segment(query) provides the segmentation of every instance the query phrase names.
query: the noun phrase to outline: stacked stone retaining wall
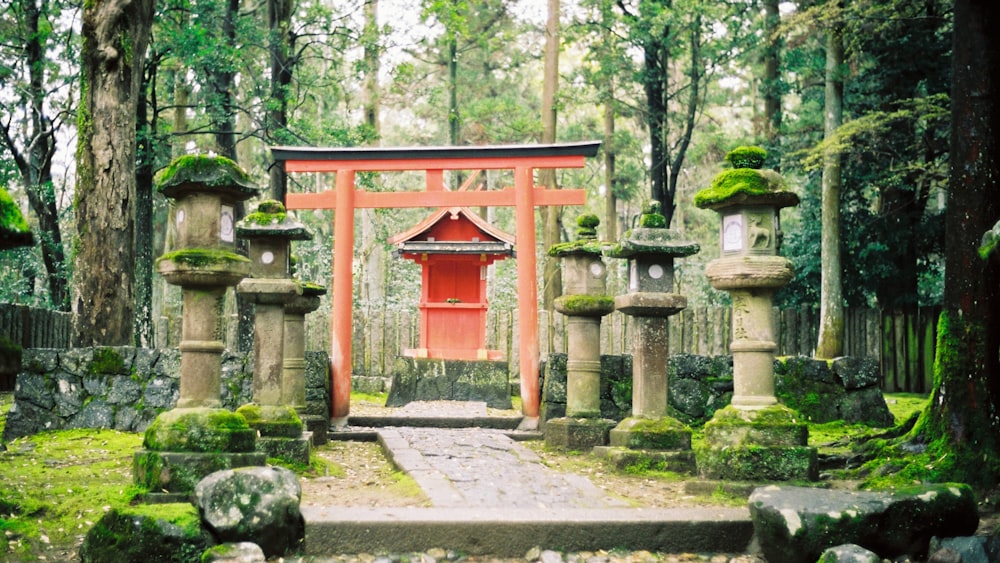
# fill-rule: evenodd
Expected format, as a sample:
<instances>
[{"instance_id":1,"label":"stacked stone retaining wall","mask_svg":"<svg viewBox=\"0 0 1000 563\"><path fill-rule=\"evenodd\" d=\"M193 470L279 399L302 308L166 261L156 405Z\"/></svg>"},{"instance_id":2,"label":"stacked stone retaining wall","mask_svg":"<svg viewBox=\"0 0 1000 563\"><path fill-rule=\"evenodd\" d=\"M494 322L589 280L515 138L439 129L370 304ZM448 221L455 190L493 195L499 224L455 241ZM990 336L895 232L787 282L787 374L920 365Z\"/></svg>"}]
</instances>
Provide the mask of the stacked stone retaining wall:
<instances>
[{"instance_id":1,"label":"stacked stone retaining wall","mask_svg":"<svg viewBox=\"0 0 1000 563\"><path fill-rule=\"evenodd\" d=\"M124 431L142 432L160 412L173 408L179 397L180 373L180 352L174 349L163 350L126 347L100 347L69 349L30 349L24 351L15 386L14 402L8 414L2 437L4 441L48 430L75 428L106 428ZM223 356L220 395L223 406L231 410L252 400L252 355L241 355L225 352ZM306 357L307 413L328 416L329 363L325 353L307 352Z\"/></svg>"}]
</instances>

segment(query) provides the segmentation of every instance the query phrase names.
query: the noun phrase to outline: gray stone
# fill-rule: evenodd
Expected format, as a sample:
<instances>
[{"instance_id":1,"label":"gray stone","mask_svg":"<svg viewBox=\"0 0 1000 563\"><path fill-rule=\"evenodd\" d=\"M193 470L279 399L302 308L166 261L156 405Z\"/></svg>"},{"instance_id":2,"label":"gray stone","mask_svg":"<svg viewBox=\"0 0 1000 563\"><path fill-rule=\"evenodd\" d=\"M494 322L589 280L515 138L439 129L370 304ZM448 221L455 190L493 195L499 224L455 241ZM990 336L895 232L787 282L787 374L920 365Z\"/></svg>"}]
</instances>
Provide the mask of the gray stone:
<instances>
[{"instance_id":1,"label":"gray stone","mask_svg":"<svg viewBox=\"0 0 1000 563\"><path fill-rule=\"evenodd\" d=\"M564 354L550 354L544 362L543 368L542 401L550 403L559 403L565 405L566 401L566 368L567 356Z\"/></svg>"},{"instance_id":2,"label":"gray stone","mask_svg":"<svg viewBox=\"0 0 1000 563\"><path fill-rule=\"evenodd\" d=\"M104 396L108 393L109 382L107 376L96 375L98 376L89 376L82 379L83 390L89 395L94 396Z\"/></svg>"},{"instance_id":3,"label":"gray stone","mask_svg":"<svg viewBox=\"0 0 1000 563\"><path fill-rule=\"evenodd\" d=\"M973 491L965 484L938 484L925 486L916 486L907 491L885 492L869 492L771 486L755 489L748 501L755 534L768 563L813 563L829 546L852 543L866 548L886 559L905 555L925 557L931 536L951 537L969 535L975 532L979 521Z\"/></svg>"},{"instance_id":4,"label":"gray stone","mask_svg":"<svg viewBox=\"0 0 1000 563\"><path fill-rule=\"evenodd\" d=\"M976 536L967 536L963 537L955 537L938 540L932 540L931 555L929 561L933 560L935 555L941 550L950 550L959 556L960 563L991 563L1000 560L1000 537Z\"/></svg>"},{"instance_id":5,"label":"gray stone","mask_svg":"<svg viewBox=\"0 0 1000 563\"><path fill-rule=\"evenodd\" d=\"M682 413L691 417L699 419L705 416L708 403L710 399L709 388L703 383L696 379L681 379L670 383L669 398L670 405Z\"/></svg>"},{"instance_id":6,"label":"gray stone","mask_svg":"<svg viewBox=\"0 0 1000 563\"><path fill-rule=\"evenodd\" d=\"M879 386L881 381L880 367L877 359L870 357L838 357L832 363L832 370L839 378L845 389L850 390Z\"/></svg>"},{"instance_id":7,"label":"gray stone","mask_svg":"<svg viewBox=\"0 0 1000 563\"><path fill-rule=\"evenodd\" d=\"M843 400L838 403L838 407L840 418L851 423L861 423L876 427L892 427L895 423L895 419L887 405L884 396L878 387L869 387L855 390L845 396Z\"/></svg>"},{"instance_id":8,"label":"gray stone","mask_svg":"<svg viewBox=\"0 0 1000 563\"><path fill-rule=\"evenodd\" d=\"M795 356L777 361L775 367L776 373L794 374L795 378L835 385L839 385L839 381L830 367L827 361L814 359L809 357L801 356Z\"/></svg>"},{"instance_id":9,"label":"gray stone","mask_svg":"<svg viewBox=\"0 0 1000 563\"><path fill-rule=\"evenodd\" d=\"M154 376L159 377L178 379L180 378L180 354L179 350L173 349L161 350L156 360L150 368L149 373Z\"/></svg>"},{"instance_id":10,"label":"gray stone","mask_svg":"<svg viewBox=\"0 0 1000 563\"><path fill-rule=\"evenodd\" d=\"M883 559L873 552L855 544L846 544L830 548L824 551L820 557L817 563L881 563Z\"/></svg>"},{"instance_id":11,"label":"gray stone","mask_svg":"<svg viewBox=\"0 0 1000 563\"><path fill-rule=\"evenodd\" d=\"M247 467L213 473L202 480L195 486L195 500L205 524L216 539L222 542L252 541L260 546L267 557L283 556L297 550L304 538L304 520L300 511L301 488L294 473L286 469L278 467Z\"/></svg>"},{"instance_id":12,"label":"gray stone","mask_svg":"<svg viewBox=\"0 0 1000 563\"><path fill-rule=\"evenodd\" d=\"M539 559L538 559L540 563L562 563L563 559L562 554L556 551L552 550L545 550L541 552Z\"/></svg>"},{"instance_id":13,"label":"gray stone","mask_svg":"<svg viewBox=\"0 0 1000 563\"><path fill-rule=\"evenodd\" d=\"M671 355L668 361L668 372L671 378L686 379L702 379L713 374L714 370L714 363L712 358L693 354L680 353Z\"/></svg>"},{"instance_id":14,"label":"gray stone","mask_svg":"<svg viewBox=\"0 0 1000 563\"><path fill-rule=\"evenodd\" d=\"M32 373L47 373L55 371L58 365L58 351L54 349L24 349L22 359L22 369Z\"/></svg>"},{"instance_id":15,"label":"gray stone","mask_svg":"<svg viewBox=\"0 0 1000 563\"><path fill-rule=\"evenodd\" d=\"M48 410L52 409L55 404L51 391L46 383L46 376L33 373L26 373L22 372L18 377L16 383L14 396L16 403L27 403Z\"/></svg>"},{"instance_id":16,"label":"gray stone","mask_svg":"<svg viewBox=\"0 0 1000 563\"><path fill-rule=\"evenodd\" d=\"M392 383L386 406L395 407L403 406L413 401L459 400L485 401L491 408L512 409L509 381L509 367L506 362L488 361L399 358L395 364Z\"/></svg>"},{"instance_id":17,"label":"gray stone","mask_svg":"<svg viewBox=\"0 0 1000 563\"><path fill-rule=\"evenodd\" d=\"M114 428L114 408L109 404L102 400L96 399L89 402L81 408L79 412L68 420L65 426L67 428Z\"/></svg>"},{"instance_id":18,"label":"gray stone","mask_svg":"<svg viewBox=\"0 0 1000 563\"><path fill-rule=\"evenodd\" d=\"M59 360L59 365L63 371L79 376L85 375L88 371L93 359L93 348L75 348L73 349L65 350L60 353Z\"/></svg>"},{"instance_id":19,"label":"gray stone","mask_svg":"<svg viewBox=\"0 0 1000 563\"><path fill-rule=\"evenodd\" d=\"M110 378L110 385L107 391L107 401L112 404L124 404L131 405L138 401L142 395L142 387L138 382L129 377L120 376Z\"/></svg>"},{"instance_id":20,"label":"gray stone","mask_svg":"<svg viewBox=\"0 0 1000 563\"><path fill-rule=\"evenodd\" d=\"M250 542L240 542L236 543L226 543L214 546L205 551L200 560L203 563L266 563L266 557L260 546Z\"/></svg>"},{"instance_id":21,"label":"gray stone","mask_svg":"<svg viewBox=\"0 0 1000 563\"><path fill-rule=\"evenodd\" d=\"M139 348L135 350L132 368L132 372L141 377L144 377L152 372L153 367L164 351L147 348Z\"/></svg>"},{"instance_id":22,"label":"gray stone","mask_svg":"<svg viewBox=\"0 0 1000 563\"><path fill-rule=\"evenodd\" d=\"M82 408L84 400L84 396L82 384L80 377L64 372L56 373L54 380L56 387L55 393L53 397L55 404L55 413L62 417L66 417L74 415Z\"/></svg>"},{"instance_id":23,"label":"gray stone","mask_svg":"<svg viewBox=\"0 0 1000 563\"><path fill-rule=\"evenodd\" d=\"M143 392L143 401L145 405L154 408L172 408L176 403L179 397L179 379L171 378L162 376L158 376L149 381L146 385Z\"/></svg>"}]
</instances>

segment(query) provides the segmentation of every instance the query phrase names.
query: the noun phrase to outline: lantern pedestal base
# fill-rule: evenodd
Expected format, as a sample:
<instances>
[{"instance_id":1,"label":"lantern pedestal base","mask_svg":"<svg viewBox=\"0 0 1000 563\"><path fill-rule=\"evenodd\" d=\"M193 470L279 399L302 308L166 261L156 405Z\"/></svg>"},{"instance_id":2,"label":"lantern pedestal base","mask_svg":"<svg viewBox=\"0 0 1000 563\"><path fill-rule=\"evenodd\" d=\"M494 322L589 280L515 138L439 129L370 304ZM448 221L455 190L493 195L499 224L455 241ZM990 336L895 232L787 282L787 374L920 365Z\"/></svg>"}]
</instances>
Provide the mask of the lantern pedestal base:
<instances>
[{"instance_id":1,"label":"lantern pedestal base","mask_svg":"<svg viewBox=\"0 0 1000 563\"><path fill-rule=\"evenodd\" d=\"M754 481L818 480L817 450L808 446L808 426L800 421L796 412L782 405L774 405L757 409L742 409L731 406L718 410L710 421L705 424L705 444L695 451L700 478Z\"/></svg>"},{"instance_id":2,"label":"lantern pedestal base","mask_svg":"<svg viewBox=\"0 0 1000 563\"><path fill-rule=\"evenodd\" d=\"M544 425L544 440L547 447L570 450L589 450L597 446L604 446L608 444L610 431L615 425L615 421L609 419L595 418L574 418L565 417L548 420Z\"/></svg>"}]
</instances>

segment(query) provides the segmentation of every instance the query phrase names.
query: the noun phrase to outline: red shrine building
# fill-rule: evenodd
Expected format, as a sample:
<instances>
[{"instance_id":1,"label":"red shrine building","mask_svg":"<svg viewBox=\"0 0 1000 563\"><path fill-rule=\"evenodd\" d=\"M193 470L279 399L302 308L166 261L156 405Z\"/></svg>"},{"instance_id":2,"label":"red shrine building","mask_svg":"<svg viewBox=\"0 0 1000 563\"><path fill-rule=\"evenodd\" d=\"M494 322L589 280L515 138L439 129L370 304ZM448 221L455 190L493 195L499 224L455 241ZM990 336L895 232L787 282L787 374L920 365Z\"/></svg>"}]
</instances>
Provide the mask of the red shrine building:
<instances>
[{"instance_id":1,"label":"red shrine building","mask_svg":"<svg viewBox=\"0 0 1000 563\"><path fill-rule=\"evenodd\" d=\"M468 360L501 360L501 351L486 349L487 283L487 267L514 254L514 237L494 227L466 207L441 208L410 229L390 237L388 243L396 245L397 254L421 265L420 332L419 348L406 351L407 355L422 358Z\"/></svg>"}]
</instances>

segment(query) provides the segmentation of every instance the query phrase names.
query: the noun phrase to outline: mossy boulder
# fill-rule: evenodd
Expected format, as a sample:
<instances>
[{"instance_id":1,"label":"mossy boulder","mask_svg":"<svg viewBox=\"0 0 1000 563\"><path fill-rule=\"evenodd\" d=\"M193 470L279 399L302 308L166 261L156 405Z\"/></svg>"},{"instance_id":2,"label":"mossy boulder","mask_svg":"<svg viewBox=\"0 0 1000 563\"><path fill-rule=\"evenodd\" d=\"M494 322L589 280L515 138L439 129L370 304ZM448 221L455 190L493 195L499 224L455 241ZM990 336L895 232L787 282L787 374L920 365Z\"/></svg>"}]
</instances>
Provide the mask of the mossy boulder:
<instances>
[{"instance_id":1,"label":"mossy boulder","mask_svg":"<svg viewBox=\"0 0 1000 563\"><path fill-rule=\"evenodd\" d=\"M242 415L224 409L204 408L172 409L160 414L145 431L144 448L154 451L185 452L253 452L256 431L252 429Z\"/></svg>"},{"instance_id":2,"label":"mossy boulder","mask_svg":"<svg viewBox=\"0 0 1000 563\"><path fill-rule=\"evenodd\" d=\"M210 535L202 527L198 510L189 503L172 503L168 504L139 505L113 509L103 515L88 532L80 549L80 560L85 563L101 563L113 561L142 561L172 563L187 563L198 560L203 552L214 543Z\"/></svg>"},{"instance_id":3,"label":"mossy boulder","mask_svg":"<svg viewBox=\"0 0 1000 563\"><path fill-rule=\"evenodd\" d=\"M167 197L178 198L185 196L192 192L211 190L234 200L242 201L256 195L258 190L247 173L232 160L221 156L193 155L185 155L174 160L164 169L157 174L155 181L158 190Z\"/></svg>"},{"instance_id":4,"label":"mossy boulder","mask_svg":"<svg viewBox=\"0 0 1000 563\"><path fill-rule=\"evenodd\" d=\"M30 228L20 209L6 190L0 188L0 250L32 245L34 241Z\"/></svg>"},{"instance_id":5,"label":"mossy boulder","mask_svg":"<svg viewBox=\"0 0 1000 563\"><path fill-rule=\"evenodd\" d=\"M651 418L629 417L618 424L610 433L610 446L615 447L622 447L631 449L654 450L690 450L692 433L691 429L681 422L671 417Z\"/></svg>"}]
</instances>

